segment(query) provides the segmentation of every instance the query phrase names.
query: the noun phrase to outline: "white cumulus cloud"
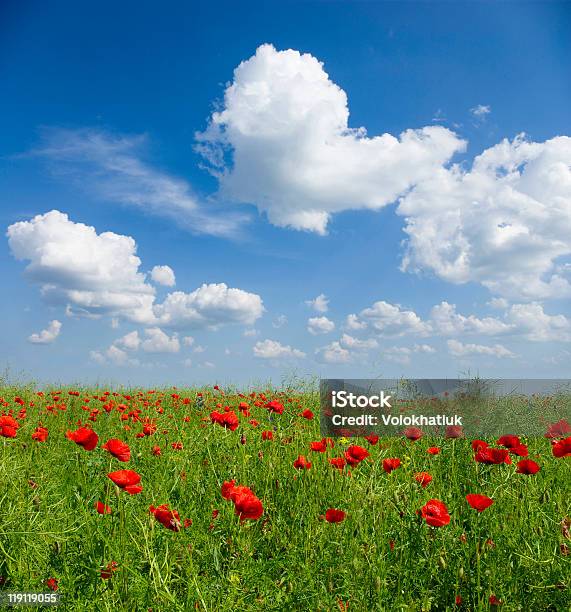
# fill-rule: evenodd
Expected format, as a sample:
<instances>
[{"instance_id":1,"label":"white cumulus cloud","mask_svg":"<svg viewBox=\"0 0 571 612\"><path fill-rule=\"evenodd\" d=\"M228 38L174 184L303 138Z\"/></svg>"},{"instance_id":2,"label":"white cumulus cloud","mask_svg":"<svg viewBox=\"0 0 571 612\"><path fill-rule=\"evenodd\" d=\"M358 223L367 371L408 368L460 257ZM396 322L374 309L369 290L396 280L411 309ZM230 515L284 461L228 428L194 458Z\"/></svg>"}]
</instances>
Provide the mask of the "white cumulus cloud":
<instances>
[{"instance_id":1,"label":"white cumulus cloud","mask_svg":"<svg viewBox=\"0 0 571 612\"><path fill-rule=\"evenodd\" d=\"M141 342L139 335L137 331L133 331L125 335L114 342L115 345L127 350L136 351L138 350Z\"/></svg>"},{"instance_id":2,"label":"white cumulus cloud","mask_svg":"<svg viewBox=\"0 0 571 612\"><path fill-rule=\"evenodd\" d=\"M28 341L34 344L49 344L55 341L55 339L59 336L62 326L61 322L57 320L52 320L49 324L47 328L43 330L38 333L34 333L29 336Z\"/></svg>"},{"instance_id":3,"label":"white cumulus cloud","mask_svg":"<svg viewBox=\"0 0 571 612\"><path fill-rule=\"evenodd\" d=\"M343 334L340 339L339 343L341 347L350 350L368 350L373 349L378 347L378 342L374 339L369 339L363 340L355 338L348 334Z\"/></svg>"},{"instance_id":4,"label":"white cumulus cloud","mask_svg":"<svg viewBox=\"0 0 571 612\"><path fill-rule=\"evenodd\" d=\"M361 311L360 318L368 323L374 329L382 335L389 336L400 336L408 334L412 334L420 336L428 335L431 331L430 325L422 320L414 311L402 309L400 305L395 305L382 301L377 301L372 306Z\"/></svg>"},{"instance_id":5,"label":"white cumulus cloud","mask_svg":"<svg viewBox=\"0 0 571 612\"><path fill-rule=\"evenodd\" d=\"M437 169L401 199L397 212L406 218L404 230L408 237L406 252L402 262L402 269L411 272L428 271L451 283L479 282L497 296L523 301L571 296L569 257L571 253L571 137L562 136L538 143L528 141L521 135L512 141L504 140L476 157L470 169L465 169L459 165Z\"/></svg>"},{"instance_id":6,"label":"white cumulus cloud","mask_svg":"<svg viewBox=\"0 0 571 612\"><path fill-rule=\"evenodd\" d=\"M341 345L339 341L336 341L326 346L316 350L317 358L325 363L332 364L343 364L351 362L353 358L351 351Z\"/></svg>"},{"instance_id":7,"label":"white cumulus cloud","mask_svg":"<svg viewBox=\"0 0 571 612\"><path fill-rule=\"evenodd\" d=\"M465 344L456 340L452 339L447 341L448 351L454 356L459 357L463 357L471 355L486 355L501 358L511 358L515 357L515 354L499 343L491 346L476 344Z\"/></svg>"},{"instance_id":8,"label":"white cumulus cloud","mask_svg":"<svg viewBox=\"0 0 571 612\"><path fill-rule=\"evenodd\" d=\"M328 310L329 299L322 293L315 298L311 300L306 300L305 304L314 309L316 312L323 313L327 312Z\"/></svg>"},{"instance_id":9,"label":"white cumulus cloud","mask_svg":"<svg viewBox=\"0 0 571 612\"><path fill-rule=\"evenodd\" d=\"M348 209L378 209L392 202L419 181L428 177L456 152L464 149L465 144L452 132L439 126L410 129L396 136L387 133L369 138L364 128L350 128L347 94L330 79L321 62L311 55L293 50L278 51L272 45L266 44L259 47L254 55L235 68L233 81L225 90L223 108L213 113L206 130L197 136L197 148L208 161L219 180L222 194L236 201L253 204L266 213L270 223L324 234L331 213Z\"/></svg>"},{"instance_id":10,"label":"white cumulus cloud","mask_svg":"<svg viewBox=\"0 0 571 612\"><path fill-rule=\"evenodd\" d=\"M172 287L175 286L176 282L174 271L167 265L157 266L159 265L153 267L151 271L151 278L154 282L164 286Z\"/></svg>"},{"instance_id":11,"label":"white cumulus cloud","mask_svg":"<svg viewBox=\"0 0 571 612\"><path fill-rule=\"evenodd\" d=\"M313 317L308 320L307 324L307 328L310 334L315 335L330 333L335 329L335 325L333 321L324 316L319 317Z\"/></svg>"},{"instance_id":12,"label":"white cumulus cloud","mask_svg":"<svg viewBox=\"0 0 571 612\"><path fill-rule=\"evenodd\" d=\"M443 335L469 334L496 335L507 333L514 330L514 326L510 324L493 317L489 317L479 318L474 315L465 316L456 312L456 305L444 301L432 308L430 318L432 325L436 331Z\"/></svg>"},{"instance_id":13,"label":"white cumulus cloud","mask_svg":"<svg viewBox=\"0 0 571 612\"><path fill-rule=\"evenodd\" d=\"M156 305L154 311L157 322L162 326L173 328L201 328L218 329L221 325L235 323L249 326L262 316L265 308L259 295L234 288L230 288L224 283L205 284L191 293L186 293L179 291L168 294L163 303Z\"/></svg>"},{"instance_id":14,"label":"white cumulus cloud","mask_svg":"<svg viewBox=\"0 0 571 612\"><path fill-rule=\"evenodd\" d=\"M145 352L154 353L177 353L180 349L180 343L176 334L170 336L164 332L159 328L150 328L145 330L145 334L148 338L143 341L141 347Z\"/></svg>"},{"instance_id":15,"label":"white cumulus cloud","mask_svg":"<svg viewBox=\"0 0 571 612\"><path fill-rule=\"evenodd\" d=\"M42 295L47 302L69 305L72 313L98 316L104 314L114 316L119 314L135 322L143 322L152 317L152 306L155 298L153 287L145 283L145 275L138 270L141 262L136 255L136 242L130 237L108 232L98 234L93 227L70 221L67 215L56 210L35 217L31 220L14 223L8 227L7 233L10 250L16 259L29 261L25 273L29 280L40 285Z\"/></svg>"},{"instance_id":16,"label":"white cumulus cloud","mask_svg":"<svg viewBox=\"0 0 571 612\"><path fill-rule=\"evenodd\" d=\"M254 356L259 358L266 359L297 358L301 358L305 357L305 353L288 345L283 345L277 341L267 339L262 341L258 341L254 346L253 349Z\"/></svg>"}]
</instances>

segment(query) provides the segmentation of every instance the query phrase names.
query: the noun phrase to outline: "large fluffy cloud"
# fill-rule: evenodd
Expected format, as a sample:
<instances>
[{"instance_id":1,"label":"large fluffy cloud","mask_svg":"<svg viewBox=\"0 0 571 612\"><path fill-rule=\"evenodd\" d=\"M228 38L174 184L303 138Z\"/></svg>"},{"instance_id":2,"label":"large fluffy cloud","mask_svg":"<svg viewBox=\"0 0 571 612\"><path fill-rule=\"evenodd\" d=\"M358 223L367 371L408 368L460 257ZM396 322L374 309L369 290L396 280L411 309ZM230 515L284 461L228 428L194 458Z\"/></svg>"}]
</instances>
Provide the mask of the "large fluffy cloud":
<instances>
[{"instance_id":1,"label":"large fluffy cloud","mask_svg":"<svg viewBox=\"0 0 571 612\"><path fill-rule=\"evenodd\" d=\"M155 304L155 290L146 280L145 274L140 271L141 260L136 256L136 244L133 238L109 232L97 233L95 228L71 221L66 214L55 210L42 215L38 215L29 221L18 222L8 228L7 234L12 255L20 260L27 260L26 275L31 281L40 285L42 295L49 302L68 306L67 313L89 316L109 315L145 325L180 329L189 328L204 328L217 329L223 325L233 323L251 325L261 316L264 310L260 295L229 287L223 283L203 285L191 293L177 292L169 293L161 304Z\"/></svg>"},{"instance_id":2,"label":"large fluffy cloud","mask_svg":"<svg viewBox=\"0 0 571 612\"><path fill-rule=\"evenodd\" d=\"M505 140L476 157L469 171L456 164L449 169L439 168L402 198L397 211L406 217L405 231L409 237L402 268L411 271L427 270L452 283L479 282L498 295L522 300L570 296L569 267L561 263L571 255L571 138L562 136L540 143L528 142L521 136L512 141Z\"/></svg>"},{"instance_id":3,"label":"large fluffy cloud","mask_svg":"<svg viewBox=\"0 0 571 612\"><path fill-rule=\"evenodd\" d=\"M40 285L42 294L46 300L53 303L68 304L77 312L99 315L104 314L115 315L119 314L136 322L144 322L152 318L152 306L155 298L153 287L145 283L145 276L139 269L141 261L136 254L136 243L131 237L108 232L98 234L93 227L71 221L66 214L53 210L45 214L36 216L29 221L18 222L8 227L7 233L10 249L16 259L29 261L25 272L29 280Z\"/></svg>"},{"instance_id":4,"label":"large fluffy cloud","mask_svg":"<svg viewBox=\"0 0 571 612\"><path fill-rule=\"evenodd\" d=\"M342 210L363 208L377 209L393 201L420 180L427 179L456 152L466 146L454 133L440 126L406 130L397 137L390 134L368 137L365 128L350 129L347 94L330 79L321 62L311 55L292 50L278 51L270 44L259 46L255 55L235 68L233 81L225 90L223 109L213 113L207 129L197 136L199 150L208 160L220 180L222 193L236 201L254 204L265 213L273 224L324 233L331 213Z\"/></svg>"}]
</instances>

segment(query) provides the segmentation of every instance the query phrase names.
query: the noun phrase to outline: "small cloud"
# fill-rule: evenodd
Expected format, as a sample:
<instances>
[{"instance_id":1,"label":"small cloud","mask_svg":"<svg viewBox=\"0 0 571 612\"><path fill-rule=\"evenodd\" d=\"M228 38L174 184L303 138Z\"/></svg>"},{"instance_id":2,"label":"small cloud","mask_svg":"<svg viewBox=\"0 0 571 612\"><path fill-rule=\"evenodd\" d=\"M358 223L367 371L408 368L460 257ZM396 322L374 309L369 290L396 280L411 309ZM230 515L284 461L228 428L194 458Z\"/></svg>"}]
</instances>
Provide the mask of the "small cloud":
<instances>
[{"instance_id":1,"label":"small cloud","mask_svg":"<svg viewBox=\"0 0 571 612\"><path fill-rule=\"evenodd\" d=\"M464 344L456 340L448 340L447 344L450 354L457 357L462 357L470 355L484 355L493 356L498 358L502 358L506 357L511 358L515 357L516 355L501 344L496 344L492 346L488 346L475 344Z\"/></svg>"},{"instance_id":2,"label":"small cloud","mask_svg":"<svg viewBox=\"0 0 571 612\"><path fill-rule=\"evenodd\" d=\"M49 344L55 341L55 339L59 336L62 326L61 322L57 320L52 320L49 324L47 328L43 330L38 333L34 333L28 337L28 342L35 344Z\"/></svg>"},{"instance_id":3,"label":"small cloud","mask_svg":"<svg viewBox=\"0 0 571 612\"><path fill-rule=\"evenodd\" d=\"M352 355L350 351L341 346L340 342L336 341L316 350L315 353L319 360L328 364L342 364L349 363L352 359Z\"/></svg>"},{"instance_id":4,"label":"small cloud","mask_svg":"<svg viewBox=\"0 0 571 612\"><path fill-rule=\"evenodd\" d=\"M193 345L195 341L193 337L191 336L186 336L182 338L182 341L183 345L189 347Z\"/></svg>"},{"instance_id":5,"label":"small cloud","mask_svg":"<svg viewBox=\"0 0 571 612\"><path fill-rule=\"evenodd\" d=\"M484 105L480 104L470 109L470 113L480 121L484 121L487 115L491 113L491 107L488 105Z\"/></svg>"},{"instance_id":6,"label":"small cloud","mask_svg":"<svg viewBox=\"0 0 571 612\"><path fill-rule=\"evenodd\" d=\"M301 358L305 357L305 353L288 345L286 346L276 341L268 339L263 341L258 341L255 345L253 349L254 356L258 358L267 359L294 358Z\"/></svg>"},{"instance_id":7,"label":"small cloud","mask_svg":"<svg viewBox=\"0 0 571 612\"><path fill-rule=\"evenodd\" d=\"M124 349L129 350L135 351L139 348L141 341L137 331L133 331L120 338L113 343L118 346Z\"/></svg>"},{"instance_id":8,"label":"small cloud","mask_svg":"<svg viewBox=\"0 0 571 612\"><path fill-rule=\"evenodd\" d=\"M174 271L170 267L166 265L160 266L154 266L151 271L151 279L156 283L164 286L171 287L175 286L176 282Z\"/></svg>"},{"instance_id":9,"label":"small cloud","mask_svg":"<svg viewBox=\"0 0 571 612\"><path fill-rule=\"evenodd\" d=\"M243 336L246 337L255 337L259 335L259 331L255 329L251 328L253 329L247 329L243 332Z\"/></svg>"},{"instance_id":10,"label":"small cloud","mask_svg":"<svg viewBox=\"0 0 571 612\"><path fill-rule=\"evenodd\" d=\"M171 337L170 337L158 327L156 328L150 328L145 330L145 335L149 338L142 343L142 348L145 352L154 353L177 353L180 349L180 344L176 333Z\"/></svg>"},{"instance_id":11,"label":"small cloud","mask_svg":"<svg viewBox=\"0 0 571 612\"><path fill-rule=\"evenodd\" d=\"M287 317L283 314L276 317L276 319L272 322L272 326L277 329L282 327L286 325L288 321Z\"/></svg>"},{"instance_id":12,"label":"small cloud","mask_svg":"<svg viewBox=\"0 0 571 612\"><path fill-rule=\"evenodd\" d=\"M328 311L329 299L323 294L321 294L312 300L305 301L306 305L312 308L317 312L324 313Z\"/></svg>"},{"instance_id":13,"label":"small cloud","mask_svg":"<svg viewBox=\"0 0 571 612\"><path fill-rule=\"evenodd\" d=\"M182 361L183 366L188 367L192 367L192 360L188 358L187 358Z\"/></svg>"},{"instance_id":14,"label":"small cloud","mask_svg":"<svg viewBox=\"0 0 571 612\"><path fill-rule=\"evenodd\" d=\"M205 352L206 348L200 345L194 346L193 353L197 353L197 354Z\"/></svg>"},{"instance_id":15,"label":"small cloud","mask_svg":"<svg viewBox=\"0 0 571 612\"><path fill-rule=\"evenodd\" d=\"M333 321L324 316L319 317L313 317L308 320L307 329L311 335L316 335L330 333L335 329L335 325Z\"/></svg>"},{"instance_id":16,"label":"small cloud","mask_svg":"<svg viewBox=\"0 0 571 612\"><path fill-rule=\"evenodd\" d=\"M112 344L104 353L97 351L91 351L90 356L91 360L100 365L111 364L117 366L136 366L140 365L138 360L129 358L128 354L123 350Z\"/></svg>"},{"instance_id":17,"label":"small cloud","mask_svg":"<svg viewBox=\"0 0 571 612\"><path fill-rule=\"evenodd\" d=\"M437 123L446 121L446 116L440 107L436 112L432 118L432 122L433 122Z\"/></svg>"},{"instance_id":18,"label":"small cloud","mask_svg":"<svg viewBox=\"0 0 571 612\"><path fill-rule=\"evenodd\" d=\"M413 352L420 353L424 353L431 354L436 352L435 348L429 345L425 344L415 344L413 347Z\"/></svg>"},{"instance_id":19,"label":"small cloud","mask_svg":"<svg viewBox=\"0 0 571 612\"><path fill-rule=\"evenodd\" d=\"M349 350L368 350L373 349L378 347L378 343L376 339L360 340L348 334L343 334L339 342L342 347Z\"/></svg>"}]
</instances>

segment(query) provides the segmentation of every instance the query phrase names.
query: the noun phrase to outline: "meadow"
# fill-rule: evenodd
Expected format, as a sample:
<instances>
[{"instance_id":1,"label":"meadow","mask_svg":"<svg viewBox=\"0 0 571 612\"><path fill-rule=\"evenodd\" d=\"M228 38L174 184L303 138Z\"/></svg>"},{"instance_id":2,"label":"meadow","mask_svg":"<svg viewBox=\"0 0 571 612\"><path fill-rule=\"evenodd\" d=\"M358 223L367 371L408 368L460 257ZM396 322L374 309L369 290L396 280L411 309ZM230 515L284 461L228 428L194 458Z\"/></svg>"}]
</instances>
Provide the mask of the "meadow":
<instances>
[{"instance_id":1,"label":"meadow","mask_svg":"<svg viewBox=\"0 0 571 612\"><path fill-rule=\"evenodd\" d=\"M319 393L292 389L239 392L217 388L185 389L141 389L63 388L40 391L29 386L2 386L0 392L0 590L58 592L62 610L244 611L263 610L312 611L541 610L571 610L571 434L565 422L556 425L544 436L491 438L478 442L449 431L449 437L415 436L323 439L319 430Z\"/></svg>"}]
</instances>

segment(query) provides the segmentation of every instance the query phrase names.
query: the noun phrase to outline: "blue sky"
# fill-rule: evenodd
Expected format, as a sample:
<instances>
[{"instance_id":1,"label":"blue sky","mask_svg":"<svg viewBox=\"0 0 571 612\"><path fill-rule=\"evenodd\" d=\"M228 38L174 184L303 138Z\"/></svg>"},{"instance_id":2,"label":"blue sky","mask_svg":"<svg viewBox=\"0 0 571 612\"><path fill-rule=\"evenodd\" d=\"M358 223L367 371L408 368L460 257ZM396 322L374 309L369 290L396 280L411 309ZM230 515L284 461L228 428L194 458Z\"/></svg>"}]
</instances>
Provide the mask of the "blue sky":
<instances>
[{"instance_id":1,"label":"blue sky","mask_svg":"<svg viewBox=\"0 0 571 612\"><path fill-rule=\"evenodd\" d=\"M570 9L568 3L396 3L392 2L182 3L99 3L89 10L74 3L7 2L0 10L0 224L4 298L0 303L2 365L18 375L44 382L111 382L143 384L280 381L287 376L455 376L468 372L497 377L564 377L571 352L571 150Z\"/></svg>"}]
</instances>

